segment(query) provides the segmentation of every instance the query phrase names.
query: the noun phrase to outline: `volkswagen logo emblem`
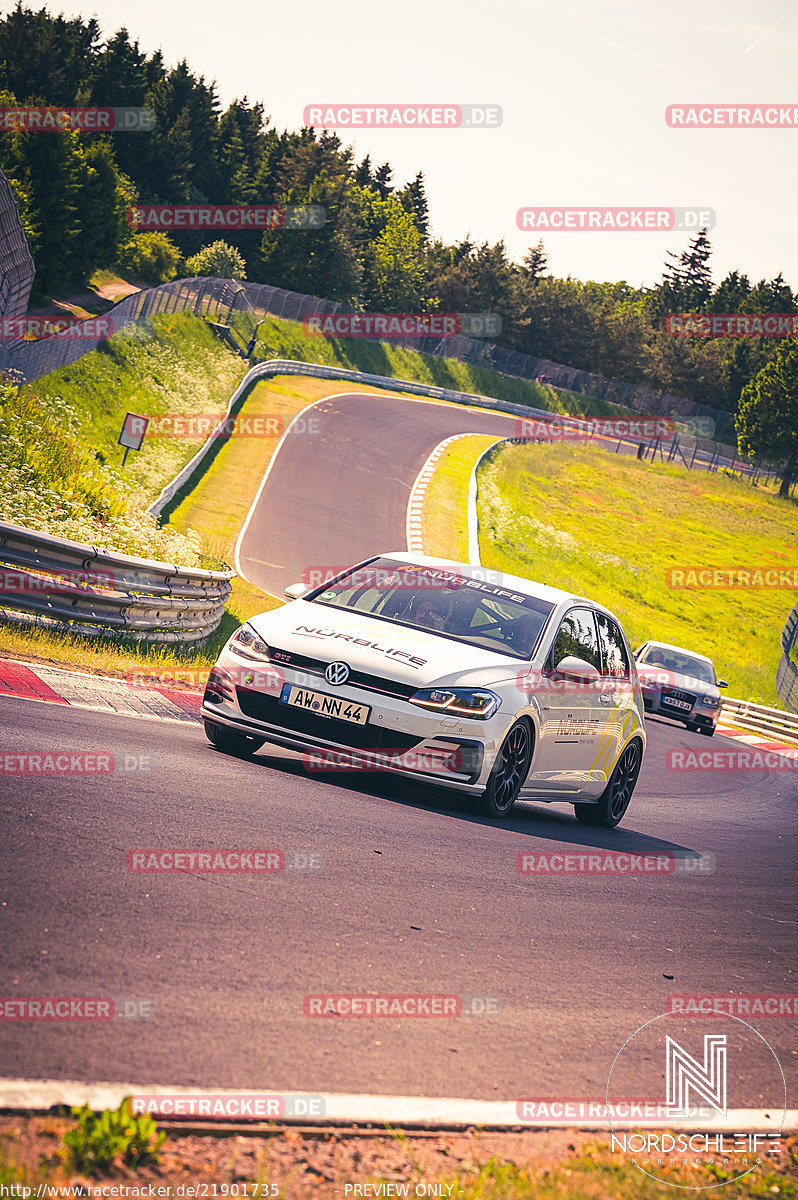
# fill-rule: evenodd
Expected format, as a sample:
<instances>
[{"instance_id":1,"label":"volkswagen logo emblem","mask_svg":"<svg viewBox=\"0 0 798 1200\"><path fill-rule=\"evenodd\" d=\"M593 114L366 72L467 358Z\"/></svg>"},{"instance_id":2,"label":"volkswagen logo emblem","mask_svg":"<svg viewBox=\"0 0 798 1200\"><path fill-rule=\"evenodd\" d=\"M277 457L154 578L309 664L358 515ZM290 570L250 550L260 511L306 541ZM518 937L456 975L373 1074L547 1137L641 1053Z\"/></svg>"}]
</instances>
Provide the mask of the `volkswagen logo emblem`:
<instances>
[{"instance_id":1,"label":"volkswagen logo emblem","mask_svg":"<svg viewBox=\"0 0 798 1200\"><path fill-rule=\"evenodd\" d=\"M329 664L325 671L325 679L329 684L337 686L343 685L349 679L350 673L350 669L348 665L341 661L336 661Z\"/></svg>"}]
</instances>

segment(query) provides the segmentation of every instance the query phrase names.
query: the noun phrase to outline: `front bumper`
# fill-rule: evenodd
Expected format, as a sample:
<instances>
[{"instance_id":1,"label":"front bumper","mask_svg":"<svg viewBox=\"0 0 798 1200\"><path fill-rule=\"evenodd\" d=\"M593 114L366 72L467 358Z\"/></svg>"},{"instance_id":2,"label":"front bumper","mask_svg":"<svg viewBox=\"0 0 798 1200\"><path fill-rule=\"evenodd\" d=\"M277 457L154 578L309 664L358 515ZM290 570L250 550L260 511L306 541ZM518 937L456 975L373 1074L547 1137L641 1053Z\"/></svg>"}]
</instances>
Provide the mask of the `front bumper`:
<instances>
[{"instance_id":1,"label":"front bumper","mask_svg":"<svg viewBox=\"0 0 798 1200\"><path fill-rule=\"evenodd\" d=\"M484 788L504 728L493 729L496 717L481 722L447 718L410 704L405 697L349 685L333 688L323 680L276 665L272 676L266 663L259 671L261 686L241 685L254 671L227 653L217 662L217 668L233 677L234 683L223 696L207 687L201 711L203 719L305 754L310 770L377 770L416 778L447 788L478 795ZM281 703L280 694L285 682L319 691L371 709L367 723L361 726Z\"/></svg>"},{"instance_id":2,"label":"front bumper","mask_svg":"<svg viewBox=\"0 0 798 1200\"><path fill-rule=\"evenodd\" d=\"M655 690L648 690L644 688L642 692L646 712L684 723L695 723L696 725L714 729L719 718L720 708L710 709L695 702L690 709L678 709L663 703L661 693Z\"/></svg>"}]
</instances>

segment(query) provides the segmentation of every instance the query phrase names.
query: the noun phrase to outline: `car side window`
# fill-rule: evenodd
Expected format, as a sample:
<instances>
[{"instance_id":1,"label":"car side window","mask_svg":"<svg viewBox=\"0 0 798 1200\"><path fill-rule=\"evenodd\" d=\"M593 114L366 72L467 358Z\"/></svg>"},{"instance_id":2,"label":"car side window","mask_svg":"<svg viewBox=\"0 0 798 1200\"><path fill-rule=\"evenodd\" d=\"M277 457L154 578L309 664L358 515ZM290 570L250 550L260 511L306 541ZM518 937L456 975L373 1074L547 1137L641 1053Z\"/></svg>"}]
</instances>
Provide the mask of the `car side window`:
<instances>
[{"instance_id":1,"label":"car side window","mask_svg":"<svg viewBox=\"0 0 798 1200\"><path fill-rule=\"evenodd\" d=\"M599 645L593 613L590 609L574 608L564 618L556 636L551 653L550 664L554 668L565 656L572 656L582 659L601 671L601 663Z\"/></svg>"},{"instance_id":2,"label":"car side window","mask_svg":"<svg viewBox=\"0 0 798 1200\"><path fill-rule=\"evenodd\" d=\"M615 622L605 615L597 612L596 617L599 635L599 639L603 655L605 676L620 678L628 678L630 674L630 666L629 659L620 630Z\"/></svg>"}]
</instances>

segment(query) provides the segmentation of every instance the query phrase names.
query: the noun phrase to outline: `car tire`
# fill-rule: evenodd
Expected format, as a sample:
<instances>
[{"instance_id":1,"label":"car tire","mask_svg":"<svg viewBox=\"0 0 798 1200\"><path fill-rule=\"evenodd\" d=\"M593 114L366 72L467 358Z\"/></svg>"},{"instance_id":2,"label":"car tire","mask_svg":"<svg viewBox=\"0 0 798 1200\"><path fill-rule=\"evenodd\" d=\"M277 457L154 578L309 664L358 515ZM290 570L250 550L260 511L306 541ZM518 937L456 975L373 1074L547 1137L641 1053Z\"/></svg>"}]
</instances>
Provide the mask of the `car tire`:
<instances>
[{"instance_id":1,"label":"car tire","mask_svg":"<svg viewBox=\"0 0 798 1200\"><path fill-rule=\"evenodd\" d=\"M499 749L485 790L479 800L479 808L482 813L493 818L501 818L507 815L513 807L521 787L527 776L531 762L533 747L533 733L529 723L522 719L513 725Z\"/></svg>"},{"instance_id":2,"label":"car tire","mask_svg":"<svg viewBox=\"0 0 798 1200\"><path fill-rule=\"evenodd\" d=\"M686 724L686 729L691 732L696 732L700 730L700 725L693 721L687 721Z\"/></svg>"},{"instance_id":3,"label":"car tire","mask_svg":"<svg viewBox=\"0 0 798 1200\"><path fill-rule=\"evenodd\" d=\"M628 809L637 780L642 762L642 752L641 743L634 738L626 747L619 758L602 795L596 804L574 804L575 815L577 820L582 823L609 828L614 828L619 824Z\"/></svg>"},{"instance_id":4,"label":"car tire","mask_svg":"<svg viewBox=\"0 0 798 1200\"><path fill-rule=\"evenodd\" d=\"M204 725L206 736L213 746L222 752L239 757L246 757L256 752L264 744L265 740L233 730L221 725L205 720Z\"/></svg>"},{"instance_id":5,"label":"car tire","mask_svg":"<svg viewBox=\"0 0 798 1200\"><path fill-rule=\"evenodd\" d=\"M711 726L707 727L702 725L699 728L700 733L710 737L714 735L715 731L715 727Z\"/></svg>"}]
</instances>

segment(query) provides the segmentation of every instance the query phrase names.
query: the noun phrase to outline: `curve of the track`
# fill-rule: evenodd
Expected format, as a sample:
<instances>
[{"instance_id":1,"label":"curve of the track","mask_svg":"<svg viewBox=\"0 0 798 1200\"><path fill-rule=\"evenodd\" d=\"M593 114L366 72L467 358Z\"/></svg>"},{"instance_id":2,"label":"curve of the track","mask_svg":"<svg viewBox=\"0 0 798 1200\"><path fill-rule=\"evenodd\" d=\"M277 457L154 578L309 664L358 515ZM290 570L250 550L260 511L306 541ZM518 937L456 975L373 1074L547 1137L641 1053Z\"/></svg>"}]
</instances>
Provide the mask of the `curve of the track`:
<instances>
[{"instance_id":1,"label":"curve of the track","mask_svg":"<svg viewBox=\"0 0 798 1200\"><path fill-rule=\"evenodd\" d=\"M325 399L313 407L321 435L287 435L277 453L238 547L237 563L248 581L278 597L287 585L301 580L307 567L353 564L375 553L406 548L405 525L409 492L421 468L434 447L451 434L467 432L514 436L518 418L493 412L366 393L351 393Z\"/></svg>"}]
</instances>

